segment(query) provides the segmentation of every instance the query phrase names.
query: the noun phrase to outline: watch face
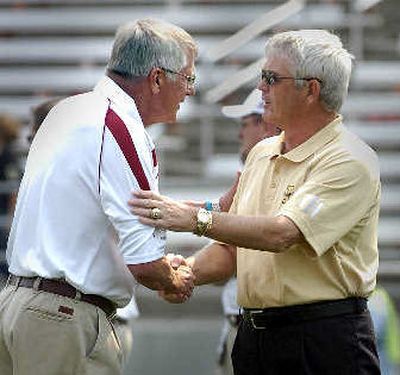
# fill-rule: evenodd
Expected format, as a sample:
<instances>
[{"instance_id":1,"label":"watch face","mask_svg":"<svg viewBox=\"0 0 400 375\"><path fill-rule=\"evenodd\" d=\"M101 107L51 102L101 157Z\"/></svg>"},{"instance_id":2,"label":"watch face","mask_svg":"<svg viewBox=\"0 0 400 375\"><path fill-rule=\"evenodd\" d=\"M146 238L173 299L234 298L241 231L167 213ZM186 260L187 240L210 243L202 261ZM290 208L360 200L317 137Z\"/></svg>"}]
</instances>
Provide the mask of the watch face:
<instances>
[{"instance_id":1,"label":"watch face","mask_svg":"<svg viewBox=\"0 0 400 375\"><path fill-rule=\"evenodd\" d=\"M209 216L207 212L201 211L200 211L198 215L198 221L203 223L207 223L209 219Z\"/></svg>"},{"instance_id":2,"label":"watch face","mask_svg":"<svg viewBox=\"0 0 400 375\"><path fill-rule=\"evenodd\" d=\"M212 217L211 212L207 211L206 210L201 208L198 212L197 215L197 224L194 233L200 236L203 236L207 230L208 230L212 223Z\"/></svg>"}]
</instances>

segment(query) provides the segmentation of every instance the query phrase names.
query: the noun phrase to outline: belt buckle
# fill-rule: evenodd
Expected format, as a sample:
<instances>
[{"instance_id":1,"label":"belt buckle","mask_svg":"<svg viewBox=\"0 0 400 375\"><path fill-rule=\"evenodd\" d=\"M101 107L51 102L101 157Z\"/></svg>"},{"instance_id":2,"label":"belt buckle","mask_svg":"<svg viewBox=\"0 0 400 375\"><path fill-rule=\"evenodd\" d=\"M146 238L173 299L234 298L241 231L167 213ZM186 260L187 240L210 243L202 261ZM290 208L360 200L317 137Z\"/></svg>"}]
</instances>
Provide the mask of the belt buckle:
<instances>
[{"instance_id":1,"label":"belt buckle","mask_svg":"<svg viewBox=\"0 0 400 375\"><path fill-rule=\"evenodd\" d=\"M255 322L254 317L259 314L262 314L263 312L263 310L251 310L253 311L249 311L250 321L252 325L252 327L256 330L264 330L266 329L265 325L264 327L257 326L257 324Z\"/></svg>"}]
</instances>

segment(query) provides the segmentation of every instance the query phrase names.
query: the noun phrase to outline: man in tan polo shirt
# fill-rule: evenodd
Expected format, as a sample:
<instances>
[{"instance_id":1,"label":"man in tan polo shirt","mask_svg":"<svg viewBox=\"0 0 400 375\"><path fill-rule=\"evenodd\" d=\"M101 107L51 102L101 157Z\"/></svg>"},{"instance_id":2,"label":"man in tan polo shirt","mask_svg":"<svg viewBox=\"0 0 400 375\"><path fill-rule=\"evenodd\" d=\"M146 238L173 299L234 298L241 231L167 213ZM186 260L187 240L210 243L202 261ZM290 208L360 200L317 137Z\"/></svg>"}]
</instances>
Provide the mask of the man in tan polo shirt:
<instances>
[{"instance_id":1,"label":"man in tan polo shirt","mask_svg":"<svg viewBox=\"0 0 400 375\"><path fill-rule=\"evenodd\" d=\"M380 374L379 363L370 315L365 301L374 289L378 265L377 235L380 189L378 160L374 152L363 142L344 127L339 112L347 93L353 58L343 47L339 37L322 30L303 30L277 34L269 39L266 48L266 59L259 85L265 104L264 118L285 130L280 136L260 142L250 152L229 214L204 211L150 192L137 192L131 203L133 212L141 216L142 223L177 231L189 231L218 240L187 260L193 268L198 285L230 277L237 270L239 305L243 307L244 322L240 325L232 356L235 375L288 374ZM152 207L160 208L160 220L148 219ZM170 301L179 303L180 295L163 295Z\"/></svg>"}]
</instances>

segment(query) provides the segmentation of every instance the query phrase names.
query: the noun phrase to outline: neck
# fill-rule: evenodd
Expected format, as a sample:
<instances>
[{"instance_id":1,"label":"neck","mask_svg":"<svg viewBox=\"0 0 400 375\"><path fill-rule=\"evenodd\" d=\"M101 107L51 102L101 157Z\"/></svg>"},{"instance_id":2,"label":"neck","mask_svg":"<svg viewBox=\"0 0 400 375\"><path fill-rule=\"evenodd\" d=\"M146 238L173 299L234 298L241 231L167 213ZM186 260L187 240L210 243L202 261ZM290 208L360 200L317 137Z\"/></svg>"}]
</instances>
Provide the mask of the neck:
<instances>
[{"instance_id":1,"label":"neck","mask_svg":"<svg viewBox=\"0 0 400 375\"><path fill-rule=\"evenodd\" d=\"M142 77L128 79L120 76L112 72L108 72L107 75L128 95L134 100L138 111L142 120L144 126L146 127L158 121L156 121L151 114L151 107L150 92L147 85L146 80Z\"/></svg>"},{"instance_id":2,"label":"neck","mask_svg":"<svg viewBox=\"0 0 400 375\"><path fill-rule=\"evenodd\" d=\"M297 118L295 122L291 123L287 126L285 126L285 135L284 144L282 152L284 153L288 152L306 141L323 128L334 120L337 116L337 114L333 112L328 112L323 110L310 116L310 115Z\"/></svg>"}]
</instances>

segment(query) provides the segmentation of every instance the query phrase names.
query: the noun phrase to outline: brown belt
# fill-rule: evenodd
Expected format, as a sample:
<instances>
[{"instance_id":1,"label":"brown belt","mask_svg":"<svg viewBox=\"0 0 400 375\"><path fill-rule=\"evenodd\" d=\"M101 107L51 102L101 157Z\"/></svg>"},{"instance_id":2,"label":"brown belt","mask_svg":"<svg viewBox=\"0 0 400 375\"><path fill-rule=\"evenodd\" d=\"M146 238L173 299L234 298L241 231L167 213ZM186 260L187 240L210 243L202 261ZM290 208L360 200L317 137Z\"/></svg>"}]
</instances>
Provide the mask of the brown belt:
<instances>
[{"instance_id":1,"label":"brown belt","mask_svg":"<svg viewBox=\"0 0 400 375\"><path fill-rule=\"evenodd\" d=\"M37 277L19 277L11 274L8 279L7 285L11 285L20 287L31 288L37 290L55 294L92 304L102 309L106 314L108 318L112 318L116 312L116 305L108 299L98 295L81 293L74 287L63 280L52 279L48 279Z\"/></svg>"}]
</instances>

